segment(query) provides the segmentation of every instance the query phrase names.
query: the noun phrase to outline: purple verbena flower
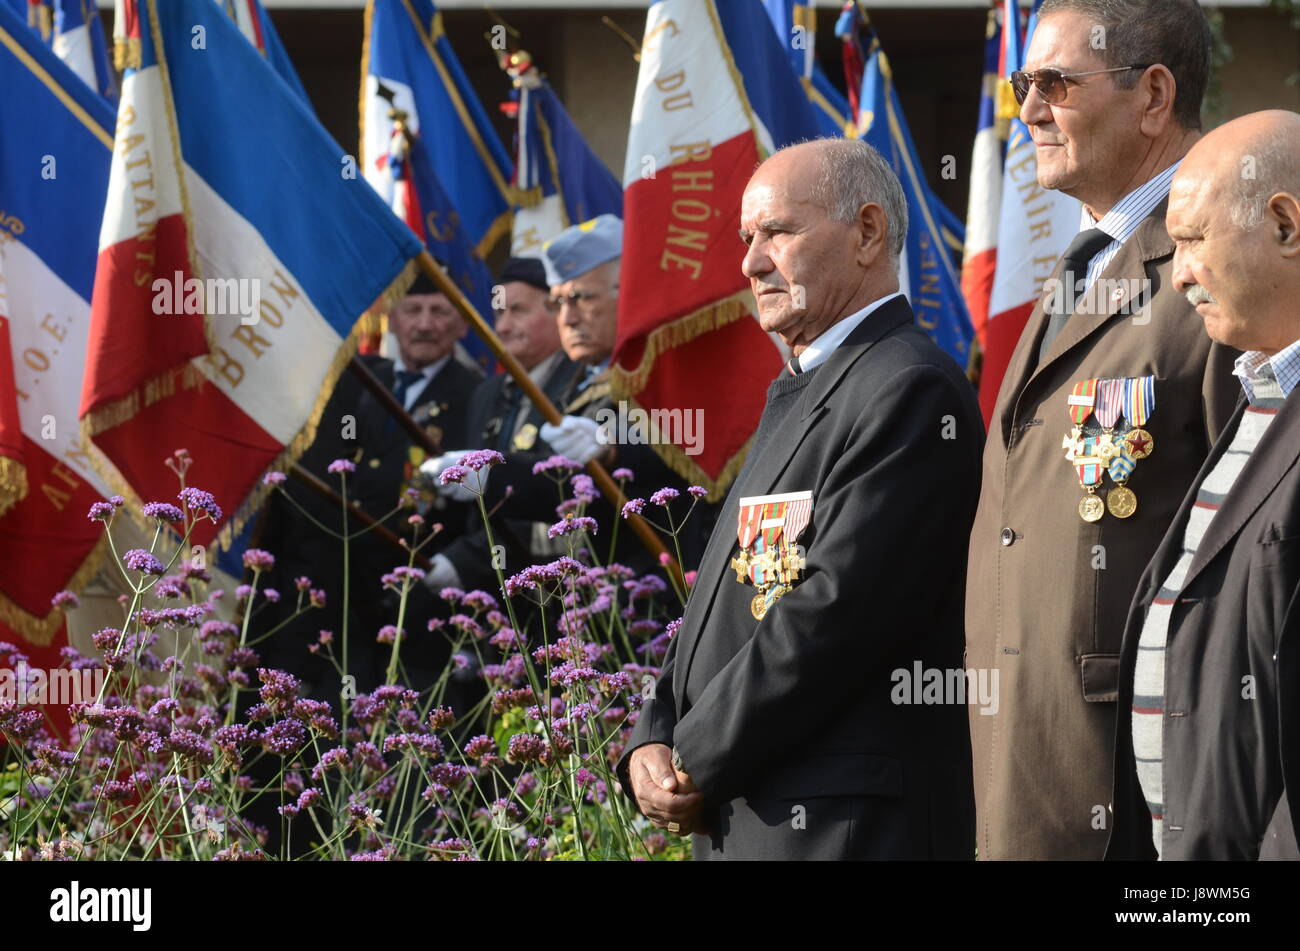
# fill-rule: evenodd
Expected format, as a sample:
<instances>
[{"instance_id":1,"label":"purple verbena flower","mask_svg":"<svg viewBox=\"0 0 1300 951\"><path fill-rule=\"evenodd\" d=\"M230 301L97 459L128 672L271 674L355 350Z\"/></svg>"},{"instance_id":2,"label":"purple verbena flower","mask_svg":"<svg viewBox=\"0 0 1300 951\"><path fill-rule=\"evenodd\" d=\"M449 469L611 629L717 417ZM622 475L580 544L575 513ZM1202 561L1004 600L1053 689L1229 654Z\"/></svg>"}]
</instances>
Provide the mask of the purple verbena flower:
<instances>
[{"instance_id":1,"label":"purple verbena flower","mask_svg":"<svg viewBox=\"0 0 1300 951\"><path fill-rule=\"evenodd\" d=\"M676 489L669 487L665 487L658 490L650 496L650 502L657 506L666 507L671 500L678 498L680 494Z\"/></svg>"},{"instance_id":2,"label":"purple verbena flower","mask_svg":"<svg viewBox=\"0 0 1300 951\"><path fill-rule=\"evenodd\" d=\"M356 464L349 460L340 458L333 461L327 466L327 472L331 474L352 473L356 472Z\"/></svg>"},{"instance_id":3,"label":"purple verbena flower","mask_svg":"<svg viewBox=\"0 0 1300 951\"><path fill-rule=\"evenodd\" d=\"M597 531L597 523L595 519L587 516L577 517L568 516L561 521L549 527L548 532L548 538L554 538L568 535L574 532L588 532L594 535Z\"/></svg>"},{"instance_id":4,"label":"purple verbena flower","mask_svg":"<svg viewBox=\"0 0 1300 951\"><path fill-rule=\"evenodd\" d=\"M79 607L79 599L72 591L63 590L56 593L51 600L51 606L56 608L69 607L74 609Z\"/></svg>"},{"instance_id":5,"label":"purple verbena flower","mask_svg":"<svg viewBox=\"0 0 1300 951\"><path fill-rule=\"evenodd\" d=\"M123 562L128 569L148 575L162 575L164 570L163 565L151 552L141 549L133 549L126 552L123 558Z\"/></svg>"},{"instance_id":6,"label":"purple verbena flower","mask_svg":"<svg viewBox=\"0 0 1300 951\"><path fill-rule=\"evenodd\" d=\"M477 472L483 468L505 463L504 456L498 451L484 449L470 452L460 458L459 465Z\"/></svg>"},{"instance_id":7,"label":"purple verbena flower","mask_svg":"<svg viewBox=\"0 0 1300 951\"><path fill-rule=\"evenodd\" d=\"M269 571L274 567L275 559L271 553L261 549L249 548L244 553L242 558L243 566L258 572Z\"/></svg>"},{"instance_id":8,"label":"purple verbena flower","mask_svg":"<svg viewBox=\"0 0 1300 951\"><path fill-rule=\"evenodd\" d=\"M453 483L463 483L471 470L463 466L457 465L451 465L444 469L439 475L438 480L440 485L447 485Z\"/></svg>"},{"instance_id":9,"label":"purple verbena flower","mask_svg":"<svg viewBox=\"0 0 1300 951\"><path fill-rule=\"evenodd\" d=\"M640 515L643 511L645 502L642 498L632 499L625 503L622 509L622 516L625 520L633 514Z\"/></svg>"},{"instance_id":10,"label":"purple verbena flower","mask_svg":"<svg viewBox=\"0 0 1300 951\"><path fill-rule=\"evenodd\" d=\"M169 503L161 502L148 502L143 507L143 514L149 518L155 518L161 521L172 523L183 521L184 515L181 509Z\"/></svg>"},{"instance_id":11,"label":"purple verbena flower","mask_svg":"<svg viewBox=\"0 0 1300 951\"><path fill-rule=\"evenodd\" d=\"M91 520L107 521L112 517L115 512L114 506L108 502L96 502L91 505L87 514L87 518Z\"/></svg>"},{"instance_id":12,"label":"purple verbena flower","mask_svg":"<svg viewBox=\"0 0 1300 951\"><path fill-rule=\"evenodd\" d=\"M186 487L179 492L178 497L191 511L206 513L211 520L215 522L221 521L223 514L222 510L217 504L212 494L194 487Z\"/></svg>"},{"instance_id":13,"label":"purple verbena flower","mask_svg":"<svg viewBox=\"0 0 1300 951\"><path fill-rule=\"evenodd\" d=\"M539 761L545 752L547 747L545 739L534 734L518 733L511 737L508 744L507 758L509 762L520 764Z\"/></svg>"},{"instance_id":14,"label":"purple verbena flower","mask_svg":"<svg viewBox=\"0 0 1300 951\"><path fill-rule=\"evenodd\" d=\"M581 464L572 459L558 455L552 455L546 459L535 463L531 470L534 475L539 475L550 471L561 470L575 471L584 468Z\"/></svg>"}]
</instances>

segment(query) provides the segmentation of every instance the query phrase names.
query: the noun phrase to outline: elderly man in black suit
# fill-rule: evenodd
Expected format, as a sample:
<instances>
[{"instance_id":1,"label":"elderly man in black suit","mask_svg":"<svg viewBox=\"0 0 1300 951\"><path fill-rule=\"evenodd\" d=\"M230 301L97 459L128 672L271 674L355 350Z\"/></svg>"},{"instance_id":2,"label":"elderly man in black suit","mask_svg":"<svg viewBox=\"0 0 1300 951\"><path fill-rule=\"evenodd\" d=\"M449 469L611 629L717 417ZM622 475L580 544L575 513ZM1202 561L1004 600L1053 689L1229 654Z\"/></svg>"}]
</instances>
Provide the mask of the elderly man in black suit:
<instances>
[{"instance_id":1,"label":"elderly man in black suit","mask_svg":"<svg viewBox=\"0 0 1300 951\"><path fill-rule=\"evenodd\" d=\"M697 859L974 858L973 798L963 665L962 607L967 537L978 497L983 429L974 395L958 366L914 326L911 307L899 291L898 264L908 221L901 186L882 157L862 141L839 139L800 144L778 151L758 168L744 192L740 224L760 324L788 344L794 359L773 384L747 459L723 508L660 678L645 703L618 769L622 787L650 820L672 832L691 833ZM956 689L922 692L913 675Z\"/></svg>"},{"instance_id":2,"label":"elderly man in black suit","mask_svg":"<svg viewBox=\"0 0 1300 951\"><path fill-rule=\"evenodd\" d=\"M1195 307L1211 340L1242 350L1234 370L1243 391L1235 413L1204 464L1140 582L1129 614L1121 658L1112 827L1108 859L1298 859L1296 811L1300 803L1300 465L1300 359L1300 115L1272 110L1243 117L1212 131L1192 148L1172 182L1166 225L1175 244L1173 282Z\"/></svg>"}]
</instances>

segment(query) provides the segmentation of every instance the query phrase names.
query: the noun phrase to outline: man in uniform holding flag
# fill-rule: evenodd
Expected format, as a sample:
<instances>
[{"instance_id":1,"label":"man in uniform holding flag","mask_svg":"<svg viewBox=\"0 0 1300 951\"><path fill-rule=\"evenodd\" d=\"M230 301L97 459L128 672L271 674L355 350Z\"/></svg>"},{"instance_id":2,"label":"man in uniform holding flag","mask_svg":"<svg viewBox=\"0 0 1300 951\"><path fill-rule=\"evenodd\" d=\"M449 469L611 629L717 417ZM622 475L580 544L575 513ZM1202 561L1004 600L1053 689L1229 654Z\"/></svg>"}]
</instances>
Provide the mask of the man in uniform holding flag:
<instances>
[{"instance_id":1,"label":"man in uniform holding flag","mask_svg":"<svg viewBox=\"0 0 1300 951\"><path fill-rule=\"evenodd\" d=\"M608 470L629 469L633 475L622 487L627 498L645 497L665 486L685 494L687 484L661 460L645 434L629 426L627 441L619 441L618 427L603 424L627 411L627 403L615 404L611 396L608 371L617 329L619 275L623 243L623 224L615 215L606 214L564 230L544 247L544 262L563 353L578 367L556 405L564 415L559 425L544 423L539 427L537 444L505 453L505 462L490 469L486 489L489 510L499 505L502 518L556 522L556 491L551 479L534 474L533 466L553 452L583 465L595 458ZM659 567L632 531L620 531L612 558L640 571L655 571ZM603 537L611 537L614 519L620 516L606 500L598 497L588 507L587 514L595 518ZM688 565L698 556L697 519L690 520L679 542ZM466 450L451 450L423 465L431 479L464 456ZM470 487L453 482L438 489L448 500L469 501L473 498ZM608 555L607 544L596 549Z\"/></svg>"}]
</instances>

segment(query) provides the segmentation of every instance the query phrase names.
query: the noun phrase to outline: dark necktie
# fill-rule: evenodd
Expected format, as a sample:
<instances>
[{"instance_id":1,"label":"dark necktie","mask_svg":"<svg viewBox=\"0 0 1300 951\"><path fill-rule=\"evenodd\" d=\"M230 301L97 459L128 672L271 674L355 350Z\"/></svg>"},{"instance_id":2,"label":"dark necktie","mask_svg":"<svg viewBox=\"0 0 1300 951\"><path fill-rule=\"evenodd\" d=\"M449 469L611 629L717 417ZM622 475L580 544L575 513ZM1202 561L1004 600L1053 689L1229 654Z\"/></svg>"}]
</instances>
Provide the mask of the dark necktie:
<instances>
[{"instance_id":1,"label":"dark necktie","mask_svg":"<svg viewBox=\"0 0 1300 951\"><path fill-rule=\"evenodd\" d=\"M405 408L407 395L413 385L424 378L421 372L406 370L397 370L395 374L395 380L393 388L393 393L398 403Z\"/></svg>"},{"instance_id":2,"label":"dark necktie","mask_svg":"<svg viewBox=\"0 0 1300 951\"><path fill-rule=\"evenodd\" d=\"M793 355L788 363L788 368L792 376L793 375L797 375L803 372L798 356Z\"/></svg>"},{"instance_id":3,"label":"dark necktie","mask_svg":"<svg viewBox=\"0 0 1300 951\"><path fill-rule=\"evenodd\" d=\"M505 454L510 449L513 439L516 421L522 400L522 391L511 378L507 378L503 383L499 401L503 404L501 416L499 421L500 429L497 435L497 450Z\"/></svg>"},{"instance_id":4,"label":"dark necktie","mask_svg":"<svg viewBox=\"0 0 1300 951\"><path fill-rule=\"evenodd\" d=\"M1042 339L1038 356L1041 363L1052 344L1074 312L1077 305L1079 295L1077 285L1086 279L1088 264L1099 251L1115 239L1099 229L1094 228L1079 233L1070 244L1063 257L1064 264L1061 274L1064 291L1063 300L1064 306L1061 312L1052 314Z\"/></svg>"}]
</instances>

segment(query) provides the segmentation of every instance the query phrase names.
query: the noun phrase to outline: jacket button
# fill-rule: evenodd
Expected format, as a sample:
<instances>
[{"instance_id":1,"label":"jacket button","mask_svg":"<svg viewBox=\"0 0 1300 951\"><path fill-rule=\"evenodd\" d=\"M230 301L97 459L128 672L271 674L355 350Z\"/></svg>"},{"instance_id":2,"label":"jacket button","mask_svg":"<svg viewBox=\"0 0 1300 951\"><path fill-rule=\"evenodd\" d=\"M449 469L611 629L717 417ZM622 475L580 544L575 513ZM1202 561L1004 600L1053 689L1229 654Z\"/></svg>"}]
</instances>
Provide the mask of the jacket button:
<instances>
[{"instance_id":1,"label":"jacket button","mask_svg":"<svg viewBox=\"0 0 1300 951\"><path fill-rule=\"evenodd\" d=\"M1015 533L1010 527L1004 527L1000 533L1000 543L1004 546L1008 546L1012 545L1015 539Z\"/></svg>"}]
</instances>

